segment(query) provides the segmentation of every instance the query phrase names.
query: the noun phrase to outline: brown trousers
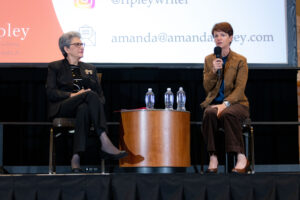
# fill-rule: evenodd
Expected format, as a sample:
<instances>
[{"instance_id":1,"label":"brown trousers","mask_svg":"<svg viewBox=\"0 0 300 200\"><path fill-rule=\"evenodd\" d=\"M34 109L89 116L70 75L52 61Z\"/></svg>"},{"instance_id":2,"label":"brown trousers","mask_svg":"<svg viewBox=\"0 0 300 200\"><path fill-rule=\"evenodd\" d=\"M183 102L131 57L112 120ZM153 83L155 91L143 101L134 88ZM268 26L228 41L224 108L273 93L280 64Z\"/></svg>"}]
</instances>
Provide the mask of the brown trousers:
<instances>
[{"instance_id":1,"label":"brown trousers","mask_svg":"<svg viewBox=\"0 0 300 200\"><path fill-rule=\"evenodd\" d=\"M208 152L212 153L216 152L216 146L215 137L218 132L219 128L223 128L225 136L225 151L228 152L245 153L244 147L244 143L242 133L242 128L241 124L249 115L249 110L246 106L239 104L235 104L223 110L223 111L218 119L217 114L217 108L213 108L209 106L205 109L203 117L202 131L207 147Z\"/></svg>"}]
</instances>

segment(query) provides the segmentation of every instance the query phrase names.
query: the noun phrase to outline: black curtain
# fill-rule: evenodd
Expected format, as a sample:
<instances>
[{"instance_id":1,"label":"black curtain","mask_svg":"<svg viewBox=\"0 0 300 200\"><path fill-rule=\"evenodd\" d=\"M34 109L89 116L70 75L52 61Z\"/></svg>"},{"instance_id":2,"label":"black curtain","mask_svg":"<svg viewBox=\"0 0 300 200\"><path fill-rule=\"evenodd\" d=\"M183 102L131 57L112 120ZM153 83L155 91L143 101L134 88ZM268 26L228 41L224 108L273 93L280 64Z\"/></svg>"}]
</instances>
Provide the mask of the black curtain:
<instances>
[{"instance_id":1,"label":"black curtain","mask_svg":"<svg viewBox=\"0 0 300 200\"><path fill-rule=\"evenodd\" d=\"M145 106L144 99L147 88L151 87L155 94L155 108L164 108L163 97L167 87L171 87L174 95L180 86L184 87L187 97L186 109L191 112L191 121L201 121L203 112L200 107L200 103L204 100L205 94L202 85L202 75L203 69L180 69L144 68L128 69L98 68L98 72L103 72L102 83L106 99L106 114L108 122L119 122L120 118L119 109L131 109ZM47 68L24 68L9 67L0 69L0 122L7 121L15 121L36 122L47 121L47 103L45 91L45 84L47 73ZM297 106L297 89L296 70L279 69L275 70L268 70L250 69L246 94L249 98L251 117L252 121L298 121ZM4 165L48 165L49 126L23 126L5 125L4 130ZM255 137L255 155L257 164L293 164L298 163L298 126L256 125L254 129ZM200 151L205 149L202 143L201 129L199 125L191 125L191 152L192 164L200 164L201 158ZM115 125L109 127L110 137L114 143L118 144L119 128ZM65 158L70 154L63 153L58 155L58 164L69 164L69 160ZM65 139L63 137L57 148L64 148Z\"/></svg>"},{"instance_id":2,"label":"black curtain","mask_svg":"<svg viewBox=\"0 0 300 200\"><path fill-rule=\"evenodd\" d=\"M299 200L299 190L300 178L298 174L290 175L222 175L176 174L115 174L111 175L96 175L42 176L11 176L1 177L0 182L0 199L13 200L23 199L30 200L125 200L198 200L202 199L211 200L228 200L232 199L245 200L265 199L272 200Z\"/></svg>"}]
</instances>

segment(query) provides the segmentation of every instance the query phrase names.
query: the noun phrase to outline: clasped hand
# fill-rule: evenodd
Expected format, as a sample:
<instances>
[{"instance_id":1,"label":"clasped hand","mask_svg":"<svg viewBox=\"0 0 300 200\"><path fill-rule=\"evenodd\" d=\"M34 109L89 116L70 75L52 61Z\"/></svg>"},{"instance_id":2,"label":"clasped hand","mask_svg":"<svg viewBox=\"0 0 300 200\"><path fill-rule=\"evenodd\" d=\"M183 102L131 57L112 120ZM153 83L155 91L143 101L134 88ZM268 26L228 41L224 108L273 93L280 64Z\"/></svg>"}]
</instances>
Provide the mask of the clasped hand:
<instances>
[{"instance_id":1,"label":"clasped hand","mask_svg":"<svg viewBox=\"0 0 300 200\"><path fill-rule=\"evenodd\" d=\"M223 60L219 58L215 58L217 59L213 60L213 73L215 73L220 69L222 69L223 61Z\"/></svg>"}]
</instances>

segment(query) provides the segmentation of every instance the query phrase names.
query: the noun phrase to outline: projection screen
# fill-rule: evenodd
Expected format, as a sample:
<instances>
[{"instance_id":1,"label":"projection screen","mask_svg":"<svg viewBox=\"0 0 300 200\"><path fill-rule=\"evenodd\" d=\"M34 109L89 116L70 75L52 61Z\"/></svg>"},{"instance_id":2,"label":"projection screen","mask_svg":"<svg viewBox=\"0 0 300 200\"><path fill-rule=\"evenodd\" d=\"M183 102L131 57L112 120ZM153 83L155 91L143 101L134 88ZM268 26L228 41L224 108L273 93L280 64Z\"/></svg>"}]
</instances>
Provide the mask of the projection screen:
<instances>
[{"instance_id":1,"label":"projection screen","mask_svg":"<svg viewBox=\"0 0 300 200\"><path fill-rule=\"evenodd\" d=\"M0 9L0 63L46 63L62 58L58 45L58 38L63 32L78 31L82 34L82 41L86 44L83 61L98 64L115 64L119 67L126 63L141 64L151 64L155 63L166 64L200 64L204 62L204 57L213 52L214 44L211 30L214 24L225 21L232 24L234 31L234 35L231 49L245 56L250 64L267 64L283 66L296 66L295 13L295 0L231 0L227 1L215 0L206 1L202 0L42 0L16 0L2 2Z\"/></svg>"}]
</instances>

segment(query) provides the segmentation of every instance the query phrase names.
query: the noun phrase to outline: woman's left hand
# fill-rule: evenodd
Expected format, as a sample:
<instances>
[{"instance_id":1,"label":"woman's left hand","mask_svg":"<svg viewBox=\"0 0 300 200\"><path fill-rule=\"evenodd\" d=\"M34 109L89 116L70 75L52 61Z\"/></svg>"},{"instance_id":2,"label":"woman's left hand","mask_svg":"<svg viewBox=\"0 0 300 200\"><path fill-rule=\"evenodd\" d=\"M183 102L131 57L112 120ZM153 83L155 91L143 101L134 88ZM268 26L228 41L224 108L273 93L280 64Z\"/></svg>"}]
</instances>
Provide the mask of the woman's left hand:
<instances>
[{"instance_id":1,"label":"woman's left hand","mask_svg":"<svg viewBox=\"0 0 300 200\"><path fill-rule=\"evenodd\" d=\"M219 119L221 112L222 114L222 112L226 107L226 105L222 103L223 104L213 105L212 108L217 108L218 112L217 110L217 116Z\"/></svg>"}]
</instances>

